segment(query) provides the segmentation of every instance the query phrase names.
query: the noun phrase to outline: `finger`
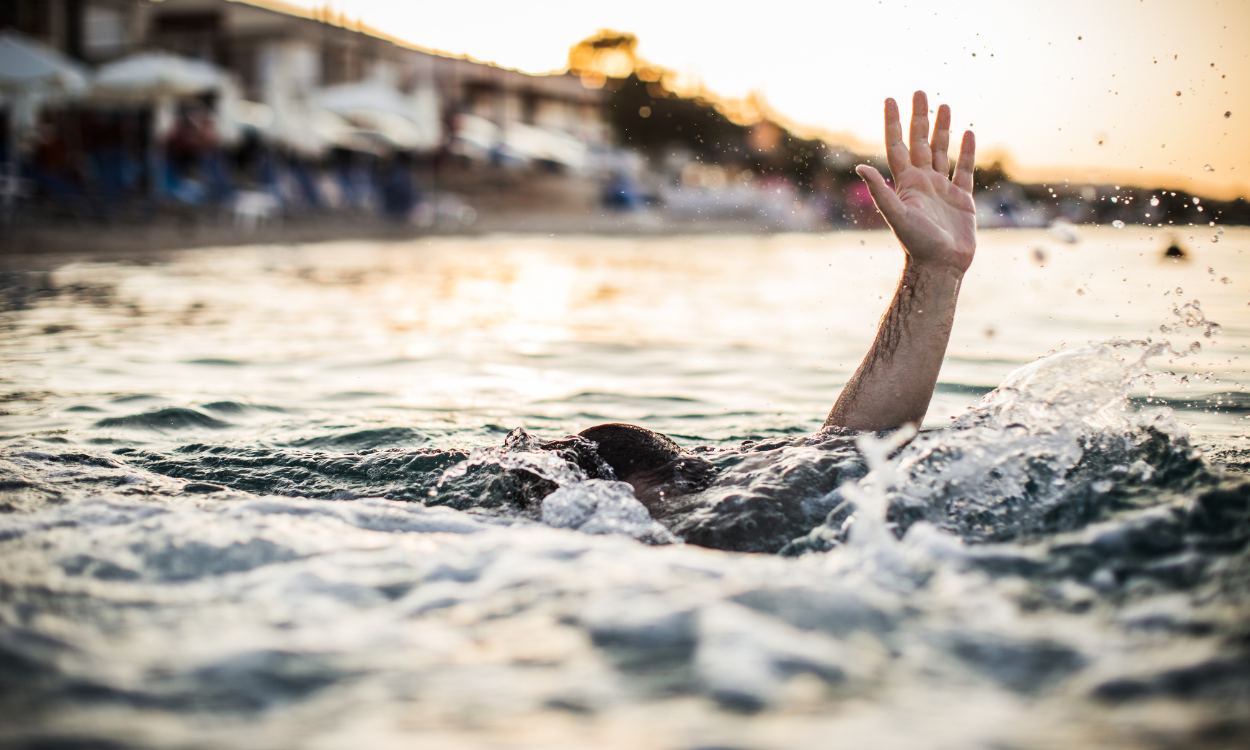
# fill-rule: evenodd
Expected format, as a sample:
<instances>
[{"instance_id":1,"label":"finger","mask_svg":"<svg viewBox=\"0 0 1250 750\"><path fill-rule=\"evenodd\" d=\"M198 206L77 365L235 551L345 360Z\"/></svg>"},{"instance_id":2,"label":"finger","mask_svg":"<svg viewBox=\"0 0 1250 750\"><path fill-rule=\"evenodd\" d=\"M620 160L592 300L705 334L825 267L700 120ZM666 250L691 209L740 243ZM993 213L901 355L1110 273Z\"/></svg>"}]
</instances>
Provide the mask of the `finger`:
<instances>
[{"instance_id":1,"label":"finger","mask_svg":"<svg viewBox=\"0 0 1250 750\"><path fill-rule=\"evenodd\" d=\"M905 208L895 192L876 169L867 165L860 165L856 167L856 172L866 183L874 202L891 226L899 226L899 222L903 216Z\"/></svg>"},{"instance_id":2,"label":"finger","mask_svg":"<svg viewBox=\"0 0 1250 750\"><path fill-rule=\"evenodd\" d=\"M950 107L944 104L939 107L932 137L931 148L933 156L932 161L933 169L946 178L950 173L949 154L949 144L951 113Z\"/></svg>"},{"instance_id":3,"label":"finger","mask_svg":"<svg viewBox=\"0 0 1250 750\"><path fill-rule=\"evenodd\" d=\"M929 134L929 124L927 95L922 91L916 91L913 97L913 104L910 125L910 139L909 143L911 164L918 167L929 167L933 164L928 140Z\"/></svg>"},{"instance_id":4,"label":"finger","mask_svg":"<svg viewBox=\"0 0 1250 750\"><path fill-rule=\"evenodd\" d=\"M885 102L885 137L888 165L892 174L897 178L899 174L907 169L910 164L907 148L903 141L902 130L897 103L891 98L887 98Z\"/></svg>"},{"instance_id":5,"label":"finger","mask_svg":"<svg viewBox=\"0 0 1250 750\"><path fill-rule=\"evenodd\" d=\"M972 131L968 130L963 134L960 153L952 182L958 187L966 191L971 192L973 188L973 176L975 160L975 137Z\"/></svg>"}]
</instances>

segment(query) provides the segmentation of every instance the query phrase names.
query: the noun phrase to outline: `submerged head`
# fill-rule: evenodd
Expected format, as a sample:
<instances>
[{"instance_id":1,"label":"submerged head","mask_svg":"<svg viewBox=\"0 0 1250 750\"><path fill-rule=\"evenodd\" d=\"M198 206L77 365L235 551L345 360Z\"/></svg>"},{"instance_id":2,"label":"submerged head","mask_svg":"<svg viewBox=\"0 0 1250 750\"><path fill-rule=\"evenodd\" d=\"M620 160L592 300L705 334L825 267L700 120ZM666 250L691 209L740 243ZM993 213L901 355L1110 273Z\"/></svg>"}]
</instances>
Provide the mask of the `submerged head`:
<instances>
[{"instance_id":1,"label":"submerged head","mask_svg":"<svg viewBox=\"0 0 1250 750\"><path fill-rule=\"evenodd\" d=\"M708 486L715 472L711 463L685 450L667 436L634 425L611 423L589 428L581 432L580 436L595 443L599 455L613 470L619 480L629 483L634 488L636 497L655 515L663 510L664 500L698 491Z\"/></svg>"}]
</instances>

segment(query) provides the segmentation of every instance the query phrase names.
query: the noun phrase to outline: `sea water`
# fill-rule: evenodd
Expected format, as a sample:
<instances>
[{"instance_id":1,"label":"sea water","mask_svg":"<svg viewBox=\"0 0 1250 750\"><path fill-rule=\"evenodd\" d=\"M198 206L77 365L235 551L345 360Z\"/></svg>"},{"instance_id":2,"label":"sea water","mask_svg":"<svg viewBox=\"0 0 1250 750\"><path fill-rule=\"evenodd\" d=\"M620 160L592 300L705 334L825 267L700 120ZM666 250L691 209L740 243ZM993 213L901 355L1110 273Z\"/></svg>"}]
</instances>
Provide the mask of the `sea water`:
<instances>
[{"instance_id":1,"label":"sea water","mask_svg":"<svg viewBox=\"0 0 1250 750\"><path fill-rule=\"evenodd\" d=\"M1170 236L1147 228L1101 229L1063 245L1039 231L986 231L964 286L948 356L923 430L861 435L820 429L825 415L866 349L900 271L900 251L886 233L669 238L499 236L210 249L134 257L12 256L4 260L0 440L0 742L7 747L606 747L707 748L1234 747L1250 739L1250 451L1247 447L1250 231L1182 230L1189 260L1163 259ZM716 469L676 516L658 523L574 432L614 420L665 432Z\"/></svg>"}]
</instances>

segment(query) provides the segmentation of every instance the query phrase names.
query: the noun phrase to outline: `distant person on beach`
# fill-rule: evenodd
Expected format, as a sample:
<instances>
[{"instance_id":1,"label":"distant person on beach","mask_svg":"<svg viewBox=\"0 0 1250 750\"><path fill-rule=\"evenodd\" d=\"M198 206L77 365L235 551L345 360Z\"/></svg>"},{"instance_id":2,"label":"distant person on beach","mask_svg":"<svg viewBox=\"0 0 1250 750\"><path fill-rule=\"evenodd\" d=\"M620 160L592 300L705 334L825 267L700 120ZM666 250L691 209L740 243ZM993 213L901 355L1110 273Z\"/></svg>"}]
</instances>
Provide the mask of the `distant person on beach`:
<instances>
[{"instance_id":1,"label":"distant person on beach","mask_svg":"<svg viewBox=\"0 0 1250 750\"><path fill-rule=\"evenodd\" d=\"M824 423L824 428L879 431L922 422L934 389L950 335L961 281L973 258L976 245L976 210L972 194L975 151L974 133L965 131L952 177L948 155L951 115L948 105L939 106L931 136L926 93L915 92L907 144L896 101L885 100L885 138L888 164L893 178L893 189L873 166L859 165L855 171L865 182L873 200L904 249L905 263L900 281L870 349L840 395ZM599 456L611 466L619 479L632 485L639 500L655 513L656 505L686 486L698 485L698 476L707 474L706 462L684 451L669 438L637 426L608 423L584 430L580 435L597 443Z\"/></svg>"}]
</instances>

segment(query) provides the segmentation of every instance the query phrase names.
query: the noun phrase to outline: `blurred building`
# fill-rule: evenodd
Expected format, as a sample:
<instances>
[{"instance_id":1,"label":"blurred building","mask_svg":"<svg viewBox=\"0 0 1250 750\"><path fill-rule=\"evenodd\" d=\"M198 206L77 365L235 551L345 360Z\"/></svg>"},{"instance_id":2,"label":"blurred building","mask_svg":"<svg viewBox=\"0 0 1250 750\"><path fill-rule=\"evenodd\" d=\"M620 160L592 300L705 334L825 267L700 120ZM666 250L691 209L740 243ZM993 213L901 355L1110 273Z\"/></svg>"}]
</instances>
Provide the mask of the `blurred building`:
<instances>
[{"instance_id":1,"label":"blurred building","mask_svg":"<svg viewBox=\"0 0 1250 750\"><path fill-rule=\"evenodd\" d=\"M266 103L283 91L297 97L314 97L318 90L368 83L376 89L389 89L421 101L412 105L425 111L411 114L414 119L435 115L443 130L443 144L473 156L489 157L492 152L512 153L523 158L541 148L542 135L529 131L532 126L568 136L589 147L604 144L610 135L601 115L601 91L584 87L578 78L569 74L535 75L422 49L325 10L306 11L276 2L229 0L166 0L148 5L146 45L212 62L237 75L244 99ZM513 129L529 137L515 137Z\"/></svg>"},{"instance_id":2,"label":"blurred building","mask_svg":"<svg viewBox=\"0 0 1250 750\"><path fill-rule=\"evenodd\" d=\"M233 75L241 99L283 110L295 103L316 102L319 92L337 88L334 110L365 118L364 127L379 128L385 123L369 118L369 109L410 119L427 132L417 151L446 148L471 158L511 161L552 161L579 168L586 165L586 154L609 143L612 131L603 116L603 90L585 87L577 76L566 74L536 75L423 49L324 9L310 11L273 0L5 0L0 3L0 28L12 29L93 66L142 51L158 50L212 63Z\"/></svg>"},{"instance_id":3,"label":"blurred building","mask_svg":"<svg viewBox=\"0 0 1250 750\"><path fill-rule=\"evenodd\" d=\"M147 14L152 2L148 0L4 0L0 5L0 29L9 28L85 62L96 63L106 62L132 52L145 44Z\"/></svg>"}]
</instances>

